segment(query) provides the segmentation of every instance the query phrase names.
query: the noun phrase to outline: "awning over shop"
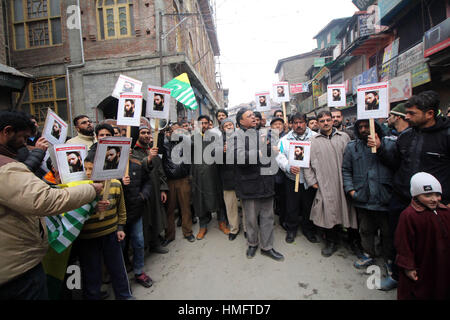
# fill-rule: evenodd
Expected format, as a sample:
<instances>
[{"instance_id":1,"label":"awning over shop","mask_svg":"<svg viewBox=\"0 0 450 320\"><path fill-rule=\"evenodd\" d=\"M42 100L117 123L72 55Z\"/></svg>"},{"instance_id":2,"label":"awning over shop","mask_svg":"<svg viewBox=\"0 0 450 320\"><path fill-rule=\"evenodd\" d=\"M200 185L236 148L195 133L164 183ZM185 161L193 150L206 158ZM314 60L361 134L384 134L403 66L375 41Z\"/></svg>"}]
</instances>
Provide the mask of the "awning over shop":
<instances>
[{"instance_id":1,"label":"awning over shop","mask_svg":"<svg viewBox=\"0 0 450 320\"><path fill-rule=\"evenodd\" d=\"M382 33L383 34L379 34L371 35L359 43L359 46L352 50L350 54L352 56L360 56L366 54L368 53L366 52L372 52L377 51L387 46L391 41L392 36L390 34Z\"/></svg>"},{"instance_id":2,"label":"awning over shop","mask_svg":"<svg viewBox=\"0 0 450 320\"><path fill-rule=\"evenodd\" d=\"M0 65L0 86L9 88L16 91L19 91L23 89L28 79L32 79L33 77L32 75L19 71L14 68L1 64Z\"/></svg>"}]
</instances>

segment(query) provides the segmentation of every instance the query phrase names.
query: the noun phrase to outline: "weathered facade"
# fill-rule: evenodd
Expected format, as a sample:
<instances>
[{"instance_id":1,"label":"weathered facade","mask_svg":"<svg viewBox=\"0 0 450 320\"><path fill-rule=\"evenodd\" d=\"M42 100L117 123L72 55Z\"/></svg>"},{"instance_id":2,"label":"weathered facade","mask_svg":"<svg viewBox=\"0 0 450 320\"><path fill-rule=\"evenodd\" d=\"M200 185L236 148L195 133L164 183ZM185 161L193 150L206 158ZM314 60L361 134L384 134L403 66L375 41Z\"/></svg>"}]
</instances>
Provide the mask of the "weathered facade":
<instances>
[{"instance_id":1,"label":"weathered facade","mask_svg":"<svg viewBox=\"0 0 450 320\"><path fill-rule=\"evenodd\" d=\"M342 108L344 117L349 118L356 117L356 90L359 85L385 81L390 81L391 85L390 103L392 107L408 98L404 93L395 98L392 93L395 89L394 82L403 84L397 88L397 94L407 88L411 88L411 95L426 90L434 90L439 93L441 100L441 108L444 113L450 104L450 0L429 2L425 5L419 0L356 0L352 2L360 9L350 18L333 20L314 37L318 42L318 48L327 51L321 55L329 57L320 69L311 64L307 72L308 82L311 86L309 94L303 94L304 98L297 109L312 115L328 108L326 90L328 84L345 83L348 104ZM335 28L335 21L344 22L338 33ZM407 79L410 84L404 87ZM290 73L287 69L283 73Z\"/></svg>"},{"instance_id":2,"label":"weathered facade","mask_svg":"<svg viewBox=\"0 0 450 320\"><path fill-rule=\"evenodd\" d=\"M215 28L211 0L157 0L153 1L135 0L99 0L91 1L69 0L15 0L8 2L7 12L11 18L9 22L12 66L36 76L36 81L29 86L22 107L26 111L36 115L41 123L45 120L47 108L51 108L70 123L72 118L78 114L85 114L99 121L108 118L116 118L118 100L110 96L120 73L142 81L144 97L147 85L161 86L180 74L187 72L200 107L197 111L188 113L184 107L173 99L170 114L171 122L183 118L191 118L201 113L211 114L223 105L223 96L220 79L216 79L215 60L220 54ZM160 34L162 39L160 48Z\"/></svg>"}]
</instances>

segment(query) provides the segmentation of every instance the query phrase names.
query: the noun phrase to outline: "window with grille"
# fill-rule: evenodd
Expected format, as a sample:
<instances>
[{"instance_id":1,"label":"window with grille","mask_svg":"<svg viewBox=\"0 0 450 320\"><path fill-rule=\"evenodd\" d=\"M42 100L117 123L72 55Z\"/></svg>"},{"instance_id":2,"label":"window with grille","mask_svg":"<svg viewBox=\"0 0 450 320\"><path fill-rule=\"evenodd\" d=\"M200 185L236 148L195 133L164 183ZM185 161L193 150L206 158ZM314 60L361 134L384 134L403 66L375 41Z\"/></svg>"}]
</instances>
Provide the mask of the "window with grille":
<instances>
[{"instance_id":1,"label":"window with grille","mask_svg":"<svg viewBox=\"0 0 450 320\"><path fill-rule=\"evenodd\" d=\"M60 117L66 121L68 120L67 100L66 89L66 81L65 76L56 76L58 77L46 78L41 78L29 84L26 90L22 106L22 110L27 112L35 116L40 126L44 124L47 114L49 108L56 112Z\"/></svg>"},{"instance_id":2,"label":"window with grille","mask_svg":"<svg viewBox=\"0 0 450 320\"><path fill-rule=\"evenodd\" d=\"M12 0L12 13L14 29L15 49L18 50L57 45L62 43L61 28L61 21L60 0Z\"/></svg>"},{"instance_id":3,"label":"window with grille","mask_svg":"<svg viewBox=\"0 0 450 320\"><path fill-rule=\"evenodd\" d=\"M116 39L125 37L129 37L133 35L133 27L132 0L97 0L97 9L98 35L99 39Z\"/></svg>"}]
</instances>

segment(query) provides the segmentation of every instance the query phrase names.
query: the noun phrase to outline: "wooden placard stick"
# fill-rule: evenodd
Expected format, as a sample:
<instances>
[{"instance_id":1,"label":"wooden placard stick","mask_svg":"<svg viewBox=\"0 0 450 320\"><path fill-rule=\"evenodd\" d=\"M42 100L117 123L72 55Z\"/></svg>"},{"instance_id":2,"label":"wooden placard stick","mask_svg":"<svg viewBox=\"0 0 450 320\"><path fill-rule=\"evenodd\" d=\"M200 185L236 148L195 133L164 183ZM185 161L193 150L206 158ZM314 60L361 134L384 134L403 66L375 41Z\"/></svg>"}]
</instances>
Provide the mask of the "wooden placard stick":
<instances>
[{"instance_id":1,"label":"wooden placard stick","mask_svg":"<svg viewBox=\"0 0 450 320\"><path fill-rule=\"evenodd\" d=\"M299 184L300 174L296 174L295 188L295 192L297 193L299 188Z\"/></svg>"},{"instance_id":2,"label":"wooden placard stick","mask_svg":"<svg viewBox=\"0 0 450 320\"><path fill-rule=\"evenodd\" d=\"M106 180L104 186L103 196L102 199L103 201L107 201L109 196L109 192L110 188L111 180ZM104 218L104 212L103 210L100 214L99 220L103 220Z\"/></svg>"},{"instance_id":3,"label":"wooden placard stick","mask_svg":"<svg viewBox=\"0 0 450 320\"><path fill-rule=\"evenodd\" d=\"M374 119L372 118L369 119L370 132L370 136L374 139L375 139L375 126ZM371 150L372 153L376 153L377 152L376 147L372 147Z\"/></svg>"},{"instance_id":4,"label":"wooden placard stick","mask_svg":"<svg viewBox=\"0 0 450 320\"><path fill-rule=\"evenodd\" d=\"M286 107L286 103L284 102L282 102L283 110L283 115L285 124L289 123L287 121Z\"/></svg>"},{"instance_id":5,"label":"wooden placard stick","mask_svg":"<svg viewBox=\"0 0 450 320\"><path fill-rule=\"evenodd\" d=\"M159 128L159 119L155 119L155 125L154 138L153 147L157 147L158 145Z\"/></svg>"}]
</instances>

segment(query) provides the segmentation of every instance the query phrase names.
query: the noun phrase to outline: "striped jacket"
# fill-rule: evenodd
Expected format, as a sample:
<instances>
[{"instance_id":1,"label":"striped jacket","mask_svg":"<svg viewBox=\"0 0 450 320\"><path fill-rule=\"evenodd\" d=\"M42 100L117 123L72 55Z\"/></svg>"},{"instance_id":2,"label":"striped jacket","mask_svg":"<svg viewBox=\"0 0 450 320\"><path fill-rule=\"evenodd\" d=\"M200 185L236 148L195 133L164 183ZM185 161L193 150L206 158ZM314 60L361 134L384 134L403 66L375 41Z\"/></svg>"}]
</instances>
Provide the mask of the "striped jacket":
<instances>
[{"instance_id":1,"label":"striped jacket","mask_svg":"<svg viewBox=\"0 0 450 320\"><path fill-rule=\"evenodd\" d=\"M90 217L85 223L79 237L82 239L91 239L100 237L116 231L122 231L126 223L126 210L123 190L120 181L113 179L111 182L108 199L111 202L108 208L104 213L104 219L99 221L100 212L97 212ZM99 198L102 199L103 191Z\"/></svg>"}]
</instances>

